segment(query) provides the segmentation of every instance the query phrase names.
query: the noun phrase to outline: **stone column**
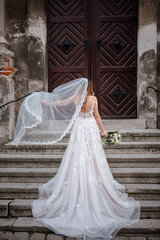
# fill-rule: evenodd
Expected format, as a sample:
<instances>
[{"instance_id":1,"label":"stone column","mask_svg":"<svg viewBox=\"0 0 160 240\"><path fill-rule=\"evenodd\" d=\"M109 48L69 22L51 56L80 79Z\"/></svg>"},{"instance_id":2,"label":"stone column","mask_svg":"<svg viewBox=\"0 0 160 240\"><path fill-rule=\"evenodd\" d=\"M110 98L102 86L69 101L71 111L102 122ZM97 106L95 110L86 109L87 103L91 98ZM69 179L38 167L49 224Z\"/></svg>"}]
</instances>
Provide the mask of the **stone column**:
<instances>
[{"instance_id":1,"label":"stone column","mask_svg":"<svg viewBox=\"0 0 160 240\"><path fill-rule=\"evenodd\" d=\"M12 71L8 71L9 67L13 67L14 66L14 53L8 49L9 45L4 36L4 0L0 0L0 52L0 105L2 105L7 102L13 99L14 99L14 81ZM6 106L0 109L0 138L7 139L5 138L10 139L13 137L13 133L15 125L15 114L14 103L11 104Z\"/></svg>"},{"instance_id":2,"label":"stone column","mask_svg":"<svg viewBox=\"0 0 160 240\"><path fill-rule=\"evenodd\" d=\"M137 85L138 119L146 119L146 128L157 128L157 94L151 88L149 93L146 92L146 88L151 85L153 87L157 88L157 58L157 22L156 16L157 8L156 0L139 0L139 15L138 38L138 68Z\"/></svg>"}]
</instances>

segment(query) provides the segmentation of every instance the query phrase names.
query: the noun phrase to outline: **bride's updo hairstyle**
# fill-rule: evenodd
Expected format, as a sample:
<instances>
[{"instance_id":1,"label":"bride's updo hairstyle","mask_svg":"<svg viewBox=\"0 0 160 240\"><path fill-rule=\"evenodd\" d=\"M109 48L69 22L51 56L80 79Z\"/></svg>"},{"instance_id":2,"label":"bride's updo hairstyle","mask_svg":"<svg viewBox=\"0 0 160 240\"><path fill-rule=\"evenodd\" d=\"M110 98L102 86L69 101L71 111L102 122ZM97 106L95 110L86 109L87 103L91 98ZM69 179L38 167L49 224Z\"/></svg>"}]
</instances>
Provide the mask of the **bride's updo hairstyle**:
<instances>
[{"instance_id":1,"label":"bride's updo hairstyle","mask_svg":"<svg viewBox=\"0 0 160 240\"><path fill-rule=\"evenodd\" d=\"M90 79L88 82L88 85L86 95L82 108L83 111L84 109L84 107L87 100L88 96L91 96L89 95L94 96L95 94L93 88L93 83Z\"/></svg>"}]
</instances>

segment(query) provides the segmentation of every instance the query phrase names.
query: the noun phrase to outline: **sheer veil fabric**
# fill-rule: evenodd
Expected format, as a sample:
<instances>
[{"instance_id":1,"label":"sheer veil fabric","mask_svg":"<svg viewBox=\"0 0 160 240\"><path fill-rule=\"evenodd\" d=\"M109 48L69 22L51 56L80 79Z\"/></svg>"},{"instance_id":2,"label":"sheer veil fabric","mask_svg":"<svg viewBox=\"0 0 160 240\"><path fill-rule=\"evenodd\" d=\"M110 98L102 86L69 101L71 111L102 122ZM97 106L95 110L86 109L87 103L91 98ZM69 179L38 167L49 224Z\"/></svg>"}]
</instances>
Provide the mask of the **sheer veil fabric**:
<instances>
[{"instance_id":1,"label":"sheer veil fabric","mask_svg":"<svg viewBox=\"0 0 160 240\"><path fill-rule=\"evenodd\" d=\"M18 116L15 130L14 135L14 140L10 144L17 146L19 143L24 144L44 144L52 144L57 142L64 137L71 127L79 112L84 101L88 84L88 79L84 78L80 78L61 85L54 89L51 93L45 92L34 92L30 95L22 102ZM47 134L47 131L53 137L47 138L45 139L41 137L44 133ZM36 138L34 137L36 133Z\"/></svg>"}]
</instances>

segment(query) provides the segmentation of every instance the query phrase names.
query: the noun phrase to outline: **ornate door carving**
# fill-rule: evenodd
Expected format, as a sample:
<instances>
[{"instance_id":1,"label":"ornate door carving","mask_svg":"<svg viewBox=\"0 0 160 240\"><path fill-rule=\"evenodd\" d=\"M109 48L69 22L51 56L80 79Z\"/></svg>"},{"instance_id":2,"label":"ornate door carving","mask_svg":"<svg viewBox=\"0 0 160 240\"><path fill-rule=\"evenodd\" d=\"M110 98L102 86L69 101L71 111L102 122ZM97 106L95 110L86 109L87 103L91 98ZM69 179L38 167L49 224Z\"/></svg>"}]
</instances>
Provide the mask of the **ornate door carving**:
<instances>
[{"instance_id":1,"label":"ornate door carving","mask_svg":"<svg viewBox=\"0 0 160 240\"><path fill-rule=\"evenodd\" d=\"M87 1L83 0L48 0L47 4L48 30L48 55L49 77L48 88L50 92L56 87L61 84L73 79L85 76L88 77L88 60L87 41L88 37L87 12Z\"/></svg>"},{"instance_id":2,"label":"ornate door carving","mask_svg":"<svg viewBox=\"0 0 160 240\"><path fill-rule=\"evenodd\" d=\"M104 119L137 118L137 100L136 96L137 88L136 73L137 57L136 53L137 51L136 40L137 36L136 25L137 19L136 0L92 0L88 1L82 0L60 0L47 0L48 18L48 41L49 63L49 91L52 91L55 87L64 82L75 78L84 76L93 80L95 89L99 102L100 115Z\"/></svg>"},{"instance_id":3,"label":"ornate door carving","mask_svg":"<svg viewBox=\"0 0 160 240\"><path fill-rule=\"evenodd\" d=\"M136 54L137 48L136 43L137 39L136 28L136 1L130 0L96 0L95 9L95 16L97 16L95 35L96 35L97 46L96 59L96 70L95 72L96 86L101 112L101 116L104 118L137 118L137 103L136 97L137 87L136 72L137 58Z\"/></svg>"}]
</instances>

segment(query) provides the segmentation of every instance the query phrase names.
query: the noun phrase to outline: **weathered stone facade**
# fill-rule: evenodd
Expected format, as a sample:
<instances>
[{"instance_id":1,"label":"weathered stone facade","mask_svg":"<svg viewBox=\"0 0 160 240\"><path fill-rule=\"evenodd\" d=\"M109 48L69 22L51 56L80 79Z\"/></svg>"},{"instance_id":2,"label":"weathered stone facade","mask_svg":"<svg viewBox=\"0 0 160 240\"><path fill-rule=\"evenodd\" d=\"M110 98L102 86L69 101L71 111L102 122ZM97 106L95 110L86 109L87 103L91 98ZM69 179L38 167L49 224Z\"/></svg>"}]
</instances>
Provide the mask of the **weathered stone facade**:
<instances>
[{"instance_id":1,"label":"weathered stone facade","mask_svg":"<svg viewBox=\"0 0 160 240\"><path fill-rule=\"evenodd\" d=\"M1 104L14 98L17 98L35 90L47 91L48 87L48 81L47 72L48 68L47 61L47 31L46 0L0 0L1 15L1 19L4 19L4 26L0 33L8 43L9 50L8 50L11 54L10 58L14 59L11 64L18 70L14 73L14 78L0 75L0 84ZM160 94L151 89L148 94L145 89L150 86L160 89L160 0L139 0L138 15L138 23L137 30L138 37L137 41L138 45L137 49L138 53L137 90L137 107L138 119L144 119L147 128L160 128ZM21 102L17 102L14 110L14 105L5 107L5 109L1 110L0 124L4 126L5 124L5 132L1 131L0 137L12 137L15 121L14 119L17 114ZM4 55L3 50L0 55Z\"/></svg>"},{"instance_id":2,"label":"weathered stone facade","mask_svg":"<svg viewBox=\"0 0 160 240\"><path fill-rule=\"evenodd\" d=\"M158 1L157 8L157 87L160 91L160 1ZM160 130L160 92L158 95L157 103L158 107L157 112L158 115L157 120L157 125Z\"/></svg>"},{"instance_id":3,"label":"weathered stone facade","mask_svg":"<svg viewBox=\"0 0 160 240\"><path fill-rule=\"evenodd\" d=\"M157 15L158 3L160 1L154 0L139 0L139 9L138 32L138 67L137 80L138 86L137 90L138 106L138 118L146 120L146 128L157 128L157 121L158 117L157 106L157 93L150 89L149 95L146 91L146 89L149 85L155 88L158 88L157 79L157 73L158 75L157 68L157 37L158 19Z\"/></svg>"},{"instance_id":4,"label":"weathered stone facade","mask_svg":"<svg viewBox=\"0 0 160 240\"><path fill-rule=\"evenodd\" d=\"M15 66L18 70L15 76L15 96L16 98L34 90L47 90L47 78L46 74L47 70L46 61L46 39L47 41L46 32L46 20L45 5L45 1L41 0L40 1L22 0L24 1L16 0L6 0L5 3L5 19L6 17L5 26L5 39L9 42L10 48L15 54Z\"/></svg>"},{"instance_id":5,"label":"weathered stone facade","mask_svg":"<svg viewBox=\"0 0 160 240\"><path fill-rule=\"evenodd\" d=\"M17 70L13 68L14 64L14 53L8 49L8 42L5 40L4 35L4 1L0 0L0 23L1 21L0 30L0 68L1 72L0 79L0 102L1 106L2 104L7 102L14 98L15 89L14 88L14 82L13 73ZM0 109L0 137L5 138L11 138L13 134L15 122L15 106L14 104L10 104Z\"/></svg>"},{"instance_id":6,"label":"weathered stone facade","mask_svg":"<svg viewBox=\"0 0 160 240\"><path fill-rule=\"evenodd\" d=\"M37 90L47 91L47 67L46 44L47 39L46 32L47 32L46 25L46 20L45 1L41 0L37 1L25 0L1 0L0 3L1 12L1 17L4 18L4 33L0 35L4 35L5 39L9 46L10 52L14 53L14 59L15 65L14 65L17 70L14 76L14 82L11 84L14 88L11 92L7 98L6 96L9 92L9 85L5 86L8 80L8 77L0 75L1 81L1 89L5 87L5 91L2 90L3 94L3 100L1 100L1 104L10 101L11 99L18 98L30 92ZM15 123L14 118L11 119L9 114L11 106L7 106L1 110L1 125L3 120L3 124L5 119L5 133L1 130L0 138L9 137L9 138L13 137L13 131ZM17 116L17 115L21 101L20 101L15 104L11 103L13 111L14 105L15 105L14 115ZM9 128L7 120L9 117L10 121L10 125L12 125L12 128ZM4 54L0 52L0 55L4 55ZM4 77L6 81L4 84Z\"/></svg>"}]
</instances>

